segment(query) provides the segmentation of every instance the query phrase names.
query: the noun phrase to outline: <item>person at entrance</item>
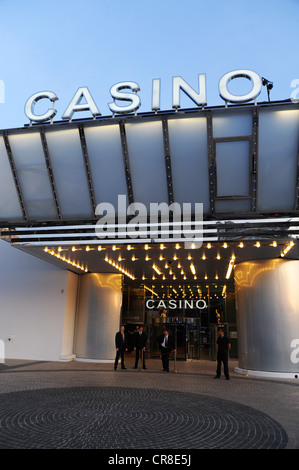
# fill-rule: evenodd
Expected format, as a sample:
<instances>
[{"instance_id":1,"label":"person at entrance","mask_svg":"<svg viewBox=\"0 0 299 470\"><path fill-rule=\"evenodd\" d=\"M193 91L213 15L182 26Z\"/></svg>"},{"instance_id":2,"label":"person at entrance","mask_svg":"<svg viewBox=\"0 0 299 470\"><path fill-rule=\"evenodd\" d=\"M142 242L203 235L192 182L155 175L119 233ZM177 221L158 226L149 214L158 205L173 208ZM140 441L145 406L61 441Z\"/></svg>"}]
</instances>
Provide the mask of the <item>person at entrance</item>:
<instances>
[{"instance_id":1,"label":"person at entrance","mask_svg":"<svg viewBox=\"0 0 299 470\"><path fill-rule=\"evenodd\" d=\"M169 333L167 329L165 329L163 334L159 337L159 347L160 347L162 363L163 367L163 371L169 372L169 355L172 351L175 352L174 346L174 342L173 338L169 335Z\"/></svg>"},{"instance_id":2,"label":"person at entrance","mask_svg":"<svg viewBox=\"0 0 299 470\"><path fill-rule=\"evenodd\" d=\"M123 324L122 326L121 324L120 331L116 333L115 337L116 355L114 366L114 370L116 370L118 365L119 357L121 357L121 367L122 369L126 369L124 361L125 356L125 352L128 350L127 345L127 336L125 332L125 328Z\"/></svg>"},{"instance_id":3,"label":"person at entrance","mask_svg":"<svg viewBox=\"0 0 299 470\"><path fill-rule=\"evenodd\" d=\"M140 354L141 355L143 356L143 369L146 369L145 362L145 352L146 348L147 336L144 332L143 330L143 326L139 326L139 330L136 334L135 332L134 341L134 350L136 351L135 364L134 369L137 369Z\"/></svg>"},{"instance_id":4,"label":"person at entrance","mask_svg":"<svg viewBox=\"0 0 299 470\"><path fill-rule=\"evenodd\" d=\"M221 375L221 364L223 361L224 370L224 374L227 380L229 380L228 358L228 355L231 348L231 345L229 340L225 335L223 329L219 329L219 336L217 340L218 349L217 354L217 367L215 379L219 379Z\"/></svg>"}]
</instances>

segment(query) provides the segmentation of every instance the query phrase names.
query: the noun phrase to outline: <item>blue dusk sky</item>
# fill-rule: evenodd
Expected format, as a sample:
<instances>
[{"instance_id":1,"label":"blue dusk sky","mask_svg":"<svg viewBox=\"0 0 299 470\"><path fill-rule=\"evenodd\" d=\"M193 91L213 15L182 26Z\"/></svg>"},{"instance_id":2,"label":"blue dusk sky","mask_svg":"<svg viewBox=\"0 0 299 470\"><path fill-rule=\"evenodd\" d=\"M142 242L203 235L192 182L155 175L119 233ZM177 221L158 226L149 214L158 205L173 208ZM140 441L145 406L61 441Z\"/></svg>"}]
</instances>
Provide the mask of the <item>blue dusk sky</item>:
<instances>
[{"instance_id":1,"label":"blue dusk sky","mask_svg":"<svg viewBox=\"0 0 299 470\"><path fill-rule=\"evenodd\" d=\"M1 25L0 29L1 51L0 129L20 127L29 122L24 112L24 104L30 96L39 91L52 90L59 98L56 104L58 121L77 90L81 86L88 87L102 115L111 115L107 103L111 102L110 87L122 81L135 81L140 87L141 106L139 112L151 111L151 95L152 79L161 78L161 110L172 109L172 76L181 76L194 90L198 88L198 74L206 73L208 107L225 104L218 94L218 80L227 72L238 69L250 69L272 81L274 85L271 95L272 100L289 99L293 89L290 84L299 77L299 0L89 0L52 0L48 3L37 0L0 0ZM264 86L257 101L267 101L267 93ZM182 101L182 107L193 107L194 103L186 97ZM244 91L251 84L245 79L238 80L245 80Z\"/></svg>"}]
</instances>

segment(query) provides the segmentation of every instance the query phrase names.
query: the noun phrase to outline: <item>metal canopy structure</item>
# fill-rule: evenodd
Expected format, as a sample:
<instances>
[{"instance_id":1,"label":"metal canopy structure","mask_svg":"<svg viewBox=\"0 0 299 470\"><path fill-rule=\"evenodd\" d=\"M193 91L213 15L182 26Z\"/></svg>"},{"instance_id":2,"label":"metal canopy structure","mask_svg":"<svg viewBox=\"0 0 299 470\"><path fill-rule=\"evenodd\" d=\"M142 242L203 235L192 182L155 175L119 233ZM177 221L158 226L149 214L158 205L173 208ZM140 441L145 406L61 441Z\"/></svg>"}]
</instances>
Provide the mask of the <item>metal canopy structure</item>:
<instances>
[{"instance_id":1,"label":"metal canopy structure","mask_svg":"<svg viewBox=\"0 0 299 470\"><path fill-rule=\"evenodd\" d=\"M100 202L109 202L116 207L118 194L126 195L128 203L137 202L147 205L154 202L203 203L205 218L225 219L238 216L274 213L293 214L298 211L298 178L299 104L289 101L236 106L153 113L64 122L6 130L0 132L0 154L1 174L0 197L0 222L2 227L37 225L41 223L56 224L67 224L74 221L96 221L95 208Z\"/></svg>"},{"instance_id":2,"label":"metal canopy structure","mask_svg":"<svg viewBox=\"0 0 299 470\"><path fill-rule=\"evenodd\" d=\"M145 262L146 244L151 245L152 261L156 260L158 271L167 270L168 278L179 283L184 277L174 279L165 263L170 260L175 261L176 270L184 271L184 267L177 267L175 242L182 242L181 259L186 261L186 281L225 278L230 259L240 250L239 260L259 256L266 257L280 256L292 240L296 241L299 231L299 104L288 100L278 102L151 113L58 122L0 131L0 218L1 236L12 244L30 253L78 273L118 270L133 280L153 280L153 266ZM100 241L95 231L97 221L96 208L98 204L107 203L114 207L117 215L119 195L124 195L128 205L142 203L148 210L151 203L203 204L202 247L190 254L191 246L183 246L184 240L169 239L167 260L161 259L160 244L164 242L162 232L149 239L133 239L117 236L120 224L111 225L115 236ZM202 266L209 242L214 253L210 258L211 274L206 273ZM136 253L135 260L125 258L129 244L134 245ZM199 278L190 271L190 257L199 259L196 268ZM129 214L123 224L127 228L131 218ZM225 243L229 243L229 255L225 254ZM244 251L240 251L242 241L246 245ZM297 251L292 247L292 252L297 258ZM145 219L144 225L147 229L149 221ZM261 249L257 255L257 241ZM159 278L162 286L163 274Z\"/></svg>"}]
</instances>

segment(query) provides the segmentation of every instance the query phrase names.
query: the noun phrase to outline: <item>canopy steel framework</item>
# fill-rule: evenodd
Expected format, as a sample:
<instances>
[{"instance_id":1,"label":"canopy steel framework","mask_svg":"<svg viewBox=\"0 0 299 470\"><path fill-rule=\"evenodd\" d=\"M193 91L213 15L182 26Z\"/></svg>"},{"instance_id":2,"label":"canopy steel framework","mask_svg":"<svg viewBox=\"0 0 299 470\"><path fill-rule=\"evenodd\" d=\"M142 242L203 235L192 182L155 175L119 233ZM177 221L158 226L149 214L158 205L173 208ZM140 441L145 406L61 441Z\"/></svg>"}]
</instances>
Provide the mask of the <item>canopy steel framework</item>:
<instances>
[{"instance_id":1,"label":"canopy steel framework","mask_svg":"<svg viewBox=\"0 0 299 470\"><path fill-rule=\"evenodd\" d=\"M128 229L132 216L128 215L121 225L116 222L111 224L110 236L100 240L95 233L98 218L95 207L102 202L111 204L117 211L119 195L125 195L128 204L141 203L149 210L151 203L203 204L203 223L199 230L194 228L189 240L192 245L192 236L200 236L203 245L198 251L198 259L202 258L204 249L211 242L216 251L215 263L224 243L228 242L231 250L222 270L225 274L229 262L242 240L248 248L240 258L245 259L253 255L252 248L258 240L265 249L262 256L268 257L281 255L292 239L296 243L299 233L299 104L287 99L279 102L162 112L58 122L0 131L0 225L2 238L28 252L78 273L119 269L107 261L102 253L110 251L109 260L117 261L110 255L119 250L125 251L130 244L140 251L142 245L149 244L155 253L159 253L159 243L168 242L170 260L175 256L175 243L187 241L175 236L176 224L170 219L170 238L163 239L163 225L159 219L156 236L131 239L129 235L118 238L119 231ZM153 278L153 268L145 269L146 263L135 263L130 259L125 260L126 266L123 270L139 280ZM58 257L60 250L79 255L77 264L73 265ZM145 218L143 230L149 231L151 221ZM183 247L185 260L190 256L188 247ZM297 249L292 249L293 256L297 257ZM202 273L202 281L208 275Z\"/></svg>"},{"instance_id":2,"label":"canopy steel framework","mask_svg":"<svg viewBox=\"0 0 299 470\"><path fill-rule=\"evenodd\" d=\"M116 205L118 194L126 194L129 203L138 202L148 206L151 202L203 202L205 219L228 219L239 216L255 217L261 214L271 214L275 213L293 215L299 209L299 167L298 163L299 117L299 103L283 102L213 108L144 114L57 123L0 131L1 184L0 191L0 227L30 226L42 223L61 225L80 221L84 223L96 220L95 207L103 201Z\"/></svg>"}]
</instances>

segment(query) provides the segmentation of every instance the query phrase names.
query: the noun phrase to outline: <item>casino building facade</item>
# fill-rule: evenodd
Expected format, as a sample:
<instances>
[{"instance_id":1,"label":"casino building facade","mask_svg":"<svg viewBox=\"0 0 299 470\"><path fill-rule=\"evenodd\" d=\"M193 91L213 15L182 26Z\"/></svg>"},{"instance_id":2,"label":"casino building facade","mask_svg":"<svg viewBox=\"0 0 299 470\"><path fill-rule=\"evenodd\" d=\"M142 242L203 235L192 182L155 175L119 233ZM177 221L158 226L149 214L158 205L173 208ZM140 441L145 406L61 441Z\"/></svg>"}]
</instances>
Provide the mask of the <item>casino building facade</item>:
<instances>
[{"instance_id":1,"label":"casino building facade","mask_svg":"<svg viewBox=\"0 0 299 470\"><path fill-rule=\"evenodd\" d=\"M232 343L231 357L238 358L240 372L264 375L297 377L299 370L299 104L291 100L274 102L226 104L222 106L120 114L111 116L39 122L0 132L0 222L1 230L0 257L0 296L1 300L0 339L6 358L45 360L113 361L115 354L114 337L121 323L125 324L130 339L139 324L143 324L148 336L147 354L152 358L158 355L157 337L166 325L176 338L177 359L215 359L217 328L222 324Z\"/></svg>"}]
</instances>

